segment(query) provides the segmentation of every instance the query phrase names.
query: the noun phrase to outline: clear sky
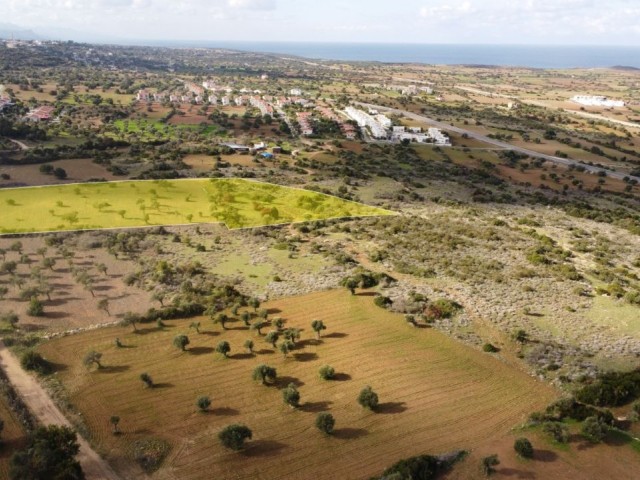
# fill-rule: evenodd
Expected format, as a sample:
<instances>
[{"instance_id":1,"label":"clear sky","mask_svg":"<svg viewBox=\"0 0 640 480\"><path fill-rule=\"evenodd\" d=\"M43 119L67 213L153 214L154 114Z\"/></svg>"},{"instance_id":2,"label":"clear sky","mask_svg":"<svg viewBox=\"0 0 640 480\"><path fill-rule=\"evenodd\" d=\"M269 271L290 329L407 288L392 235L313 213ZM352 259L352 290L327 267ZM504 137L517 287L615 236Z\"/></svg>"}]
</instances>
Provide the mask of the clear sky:
<instances>
[{"instance_id":1,"label":"clear sky","mask_svg":"<svg viewBox=\"0 0 640 480\"><path fill-rule=\"evenodd\" d=\"M0 0L0 21L36 29L69 29L114 38L160 40L332 41L402 43L591 44L640 45L640 0L348 0Z\"/></svg>"}]
</instances>

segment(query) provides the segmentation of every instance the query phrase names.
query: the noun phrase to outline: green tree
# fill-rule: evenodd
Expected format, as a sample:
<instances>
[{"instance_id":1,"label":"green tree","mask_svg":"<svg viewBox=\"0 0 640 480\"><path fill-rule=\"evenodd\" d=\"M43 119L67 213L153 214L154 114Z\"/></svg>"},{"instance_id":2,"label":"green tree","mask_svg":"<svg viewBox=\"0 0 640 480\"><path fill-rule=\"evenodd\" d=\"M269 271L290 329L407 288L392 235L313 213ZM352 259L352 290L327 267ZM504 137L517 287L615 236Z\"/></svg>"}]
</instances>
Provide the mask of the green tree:
<instances>
[{"instance_id":1,"label":"green tree","mask_svg":"<svg viewBox=\"0 0 640 480\"><path fill-rule=\"evenodd\" d=\"M51 372L51 365L48 361L43 358L41 354L32 350L28 350L21 355L21 365L23 369L31 371L35 371L42 374L46 374Z\"/></svg>"},{"instance_id":2,"label":"green tree","mask_svg":"<svg viewBox=\"0 0 640 480\"><path fill-rule=\"evenodd\" d=\"M126 326L132 326L135 333L136 331L137 333L137 323L139 323L140 319L139 315L136 314L132 312L126 312L121 323L121 325Z\"/></svg>"},{"instance_id":3,"label":"green tree","mask_svg":"<svg viewBox=\"0 0 640 480\"><path fill-rule=\"evenodd\" d=\"M151 376L147 373L142 373L140 376L141 381L149 388L153 388L154 384Z\"/></svg>"},{"instance_id":4,"label":"green tree","mask_svg":"<svg viewBox=\"0 0 640 480\"><path fill-rule=\"evenodd\" d=\"M374 392L370 386L366 386L366 387L362 389L357 399L358 403L363 407L371 410L375 410L378 405L379 401L378 395Z\"/></svg>"},{"instance_id":5,"label":"green tree","mask_svg":"<svg viewBox=\"0 0 640 480\"><path fill-rule=\"evenodd\" d=\"M109 316L110 316L109 305L109 299L107 298L101 298L97 303L97 308L100 310L105 312Z\"/></svg>"},{"instance_id":6,"label":"green tree","mask_svg":"<svg viewBox=\"0 0 640 480\"><path fill-rule=\"evenodd\" d=\"M499 460L498 455L494 454L484 457L482 460L482 465L483 473L487 476L489 476L496 471L494 467L500 464Z\"/></svg>"},{"instance_id":7,"label":"green tree","mask_svg":"<svg viewBox=\"0 0 640 480\"><path fill-rule=\"evenodd\" d=\"M323 365L319 370L320 377L325 380L330 380L334 378L335 378L335 369L332 367L328 365Z\"/></svg>"},{"instance_id":8,"label":"green tree","mask_svg":"<svg viewBox=\"0 0 640 480\"><path fill-rule=\"evenodd\" d=\"M180 334L175 337L173 341L174 346L182 351L185 351L187 346L190 342L189 339L186 335Z\"/></svg>"},{"instance_id":9,"label":"green tree","mask_svg":"<svg viewBox=\"0 0 640 480\"><path fill-rule=\"evenodd\" d=\"M251 298L250 300L249 298L248 305L253 308L254 308L254 312L258 312L257 311L261 304L259 300L256 298Z\"/></svg>"},{"instance_id":10,"label":"green tree","mask_svg":"<svg viewBox=\"0 0 640 480\"><path fill-rule=\"evenodd\" d=\"M569 430L567 426L559 422L545 422L542 427L543 431L550 436L556 441L560 443L567 443L569 440L570 434Z\"/></svg>"},{"instance_id":11,"label":"green tree","mask_svg":"<svg viewBox=\"0 0 640 480\"><path fill-rule=\"evenodd\" d=\"M10 462L9 479L14 480L46 480L50 479L69 480L83 480L85 477L80 464L76 459L80 449L77 439L76 432L65 426L50 425L45 427L38 427L29 437L26 448L15 453L12 457Z\"/></svg>"},{"instance_id":12,"label":"green tree","mask_svg":"<svg viewBox=\"0 0 640 480\"><path fill-rule=\"evenodd\" d=\"M216 352L217 352L221 354L226 358L231 350L231 348L229 342L225 341L221 341L216 347Z\"/></svg>"},{"instance_id":13,"label":"green tree","mask_svg":"<svg viewBox=\"0 0 640 480\"><path fill-rule=\"evenodd\" d=\"M300 399L300 394L296 387L292 382L282 391L283 395L283 399L285 403L293 408L298 408Z\"/></svg>"},{"instance_id":14,"label":"green tree","mask_svg":"<svg viewBox=\"0 0 640 480\"><path fill-rule=\"evenodd\" d=\"M190 329L194 329L198 335L199 333L200 335L200 329L201 323L199 322L192 322L189 326Z\"/></svg>"},{"instance_id":15,"label":"green tree","mask_svg":"<svg viewBox=\"0 0 640 480\"><path fill-rule=\"evenodd\" d=\"M99 370L101 367L102 369L101 360L103 354L94 350L90 350L84 357L83 360L83 364L88 368L95 364Z\"/></svg>"},{"instance_id":16,"label":"green tree","mask_svg":"<svg viewBox=\"0 0 640 480\"><path fill-rule=\"evenodd\" d=\"M291 350L296 346L290 341L286 340L279 345L279 350L283 355L286 358Z\"/></svg>"},{"instance_id":17,"label":"green tree","mask_svg":"<svg viewBox=\"0 0 640 480\"><path fill-rule=\"evenodd\" d=\"M284 329L283 336L284 338L295 346L296 341L300 339L301 334L301 330L296 328L289 328L285 330Z\"/></svg>"},{"instance_id":18,"label":"green tree","mask_svg":"<svg viewBox=\"0 0 640 480\"><path fill-rule=\"evenodd\" d=\"M30 301L29 305L27 308L27 315L34 317L40 317L44 316L44 308L42 303L34 295Z\"/></svg>"},{"instance_id":19,"label":"green tree","mask_svg":"<svg viewBox=\"0 0 640 480\"><path fill-rule=\"evenodd\" d=\"M96 265L96 269L101 273L106 276L107 274L107 267L104 263L100 263Z\"/></svg>"},{"instance_id":20,"label":"green tree","mask_svg":"<svg viewBox=\"0 0 640 480\"><path fill-rule=\"evenodd\" d=\"M358 281L352 278L348 278L345 282L345 286L351 293L351 295L355 295L355 291L358 286Z\"/></svg>"},{"instance_id":21,"label":"green tree","mask_svg":"<svg viewBox=\"0 0 640 480\"><path fill-rule=\"evenodd\" d=\"M209 397L207 396L202 396L197 399L196 404L200 411L204 412L208 411L208 410L211 405L211 401Z\"/></svg>"},{"instance_id":22,"label":"green tree","mask_svg":"<svg viewBox=\"0 0 640 480\"><path fill-rule=\"evenodd\" d=\"M269 331L265 337L265 341L273 346L273 348L276 348L276 344L279 338L279 333L276 331Z\"/></svg>"},{"instance_id":23,"label":"green tree","mask_svg":"<svg viewBox=\"0 0 640 480\"><path fill-rule=\"evenodd\" d=\"M534 450L532 444L526 437L522 437L515 440L514 445L514 449L518 455L524 458L532 458Z\"/></svg>"},{"instance_id":24,"label":"green tree","mask_svg":"<svg viewBox=\"0 0 640 480\"><path fill-rule=\"evenodd\" d=\"M610 430L610 426L600 417L592 416L585 419L582 425L581 430L582 436L593 444L602 442Z\"/></svg>"},{"instance_id":25,"label":"green tree","mask_svg":"<svg viewBox=\"0 0 640 480\"><path fill-rule=\"evenodd\" d=\"M275 368L262 364L256 367L253 372L253 380L260 380L264 385L268 381L273 382L277 377L277 373Z\"/></svg>"},{"instance_id":26,"label":"green tree","mask_svg":"<svg viewBox=\"0 0 640 480\"><path fill-rule=\"evenodd\" d=\"M315 423L316 427L325 434L329 435L333 433L335 425L335 420L332 414L326 412L322 412L317 415Z\"/></svg>"},{"instance_id":27,"label":"green tree","mask_svg":"<svg viewBox=\"0 0 640 480\"><path fill-rule=\"evenodd\" d=\"M230 319L227 315L223 313L220 313L215 316L213 320L215 324L219 324L223 327L222 328L226 330L226 322Z\"/></svg>"},{"instance_id":28,"label":"green tree","mask_svg":"<svg viewBox=\"0 0 640 480\"><path fill-rule=\"evenodd\" d=\"M48 269L52 271L54 270L53 267L55 266L56 262L55 258L47 257L42 260L42 267Z\"/></svg>"},{"instance_id":29,"label":"green tree","mask_svg":"<svg viewBox=\"0 0 640 480\"><path fill-rule=\"evenodd\" d=\"M218 435L218 437L224 447L236 451L240 451L244 446L245 441L252 438L252 431L244 425L236 424L225 427Z\"/></svg>"},{"instance_id":30,"label":"green tree","mask_svg":"<svg viewBox=\"0 0 640 480\"><path fill-rule=\"evenodd\" d=\"M21 255L23 250L23 245L21 241L15 241L10 245L9 250L13 252L16 252Z\"/></svg>"},{"instance_id":31,"label":"green tree","mask_svg":"<svg viewBox=\"0 0 640 480\"><path fill-rule=\"evenodd\" d=\"M279 331L282 330L283 327L285 323L284 319L283 319L279 317L273 320L273 324Z\"/></svg>"},{"instance_id":32,"label":"green tree","mask_svg":"<svg viewBox=\"0 0 640 480\"><path fill-rule=\"evenodd\" d=\"M261 335L261 329L265 327L267 325L263 322L259 321L254 323L253 323L250 328L252 330L258 333L258 335Z\"/></svg>"},{"instance_id":33,"label":"green tree","mask_svg":"<svg viewBox=\"0 0 640 480\"><path fill-rule=\"evenodd\" d=\"M244 322L245 326L250 326L250 323L251 315L247 310L240 315L241 320Z\"/></svg>"},{"instance_id":34,"label":"green tree","mask_svg":"<svg viewBox=\"0 0 640 480\"><path fill-rule=\"evenodd\" d=\"M110 422L112 426L113 430L113 434L115 435L120 433L119 427L120 417L118 416L111 416L110 418Z\"/></svg>"},{"instance_id":35,"label":"green tree","mask_svg":"<svg viewBox=\"0 0 640 480\"><path fill-rule=\"evenodd\" d=\"M0 286L0 300L3 300L7 294L8 294L9 290L8 288L4 286Z\"/></svg>"},{"instance_id":36,"label":"green tree","mask_svg":"<svg viewBox=\"0 0 640 480\"><path fill-rule=\"evenodd\" d=\"M254 343L251 339L245 341L244 346L247 351L249 354L253 354Z\"/></svg>"},{"instance_id":37,"label":"green tree","mask_svg":"<svg viewBox=\"0 0 640 480\"><path fill-rule=\"evenodd\" d=\"M316 334L316 338L320 340L321 332L327 328L324 324L322 320L314 320L311 325Z\"/></svg>"}]
</instances>

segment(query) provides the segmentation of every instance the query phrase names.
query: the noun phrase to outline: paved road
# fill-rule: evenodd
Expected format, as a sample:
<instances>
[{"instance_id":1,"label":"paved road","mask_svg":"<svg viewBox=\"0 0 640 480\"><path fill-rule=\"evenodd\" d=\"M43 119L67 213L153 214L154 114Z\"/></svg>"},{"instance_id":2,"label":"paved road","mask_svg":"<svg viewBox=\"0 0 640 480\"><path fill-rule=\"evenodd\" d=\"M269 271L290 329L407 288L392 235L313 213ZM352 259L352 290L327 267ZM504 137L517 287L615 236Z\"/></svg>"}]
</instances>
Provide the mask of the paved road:
<instances>
[{"instance_id":1,"label":"paved road","mask_svg":"<svg viewBox=\"0 0 640 480\"><path fill-rule=\"evenodd\" d=\"M404 116L411 119L429 124L446 131L450 131L461 134L465 134L472 138L504 149L511 150L536 158L541 158L559 164L566 166L581 166L587 171L595 174L601 171L606 171L608 177L614 178L622 180L626 177L635 179L640 183L640 178L617 172L585 164L575 160L558 157L541 153L497 140L475 132L446 124L425 116L402 110L382 106L359 102L354 102L363 107L375 109L381 112L388 112Z\"/></svg>"},{"instance_id":2,"label":"paved road","mask_svg":"<svg viewBox=\"0 0 640 480\"><path fill-rule=\"evenodd\" d=\"M39 422L44 425L58 425L71 427L70 423L54 403L46 392L33 377L22 369L18 360L6 347L0 340L0 366L6 374L10 382ZM87 480L120 480L119 476L113 471L106 461L95 452L84 438L78 435L78 441L80 445L80 452L77 458L81 464Z\"/></svg>"}]
</instances>

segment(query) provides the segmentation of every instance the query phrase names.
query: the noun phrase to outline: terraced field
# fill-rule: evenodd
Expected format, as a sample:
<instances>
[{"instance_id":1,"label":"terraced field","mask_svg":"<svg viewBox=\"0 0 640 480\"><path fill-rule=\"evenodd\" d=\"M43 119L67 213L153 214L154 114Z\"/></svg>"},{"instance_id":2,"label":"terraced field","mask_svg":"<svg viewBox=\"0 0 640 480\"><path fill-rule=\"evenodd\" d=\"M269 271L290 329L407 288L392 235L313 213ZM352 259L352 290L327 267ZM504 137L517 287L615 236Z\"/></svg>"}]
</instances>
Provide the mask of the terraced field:
<instances>
[{"instance_id":1,"label":"terraced field","mask_svg":"<svg viewBox=\"0 0 640 480\"><path fill-rule=\"evenodd\" d=\"M0 190L0 202L3 212L0 222L0 234L118 228L204 223L223 223L230 228L252 227L332 218L389 215L388 211L314 192L239 179L190 179L166 181L132 181L59 185L55 186L6 189Z\"/></svg>"},{"instance_id":2,"label":"terraced field","mask_svg":"<svg viewBox=\"0 0 640 480\"><path fill-rule=\"evenodd\" d=\"M286 320L286 326L304 329L297 348L286 358L237 320L229 323L226 332L203 317L200 335L188 328L192 320L175 321L160 331L155 325L141 326L139 334L129 328L113 327L49 341L38 348L43 355L61 367L56 375L65 386L72 403L81 411L96 445L126 478L142 478L140 469L129 459L133 443L146 438L164 439L172 448L156 479L265 479L269 478L366 479L399 459L418 454L477 448L503 439L529 413L548 404L557 395L551 388L491 356L462 345L434 330L408 327L402 316L378 308L368 294L353 296L341 289L274 301L262 306ZM221 448L216 434L230 423L244 423L254 431L244 453L234 453ZM279 379L276 386L264 386L251 380L252 369L262 362L277 368ZM376 414L362 409L355 400L364 385L371 385L380 397L381 404ZM329 410L336 418L336 433L328 438L314 428L316 413ZM302 406L295 411L284 404L279 389L293 382L299 386ZM82 364L83 354L92 349L103 353L103 369L90 372ZM335 381L322 381L317 372L323 364L331 364L339 374ZM199 413L194 403L200 395L209 395L213 402L210 413ZM172 346L174 336L188 333L191 343L185 353ZM318 343L309 324L321 318L328 328ZM109 416L120 415L123 435L112 436ZM215 346L225 339L232 347L229 359L214 352ZM145 389L138 375L147 371L158 385L155 389ZM247 354L242 347L247 338L255 342L256 355ZM113 342L117 336L126 348L117 348Z\"/></svg>"}]
</instances>

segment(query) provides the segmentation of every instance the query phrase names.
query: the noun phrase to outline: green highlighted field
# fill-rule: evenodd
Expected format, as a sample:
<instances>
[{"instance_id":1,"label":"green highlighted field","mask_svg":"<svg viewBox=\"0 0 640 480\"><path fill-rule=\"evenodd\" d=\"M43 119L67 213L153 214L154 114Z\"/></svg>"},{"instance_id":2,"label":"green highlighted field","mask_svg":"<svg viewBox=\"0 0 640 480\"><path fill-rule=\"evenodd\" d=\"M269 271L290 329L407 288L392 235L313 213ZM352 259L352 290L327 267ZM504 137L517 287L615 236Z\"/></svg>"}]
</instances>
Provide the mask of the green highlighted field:
<instances>
[{"instance_id":1,"label":"green highlighted field","mask_svg":"<svg viewBox=\"0 0 640 480\"><path fill-rule=\"evenodd\" d=\"M335 218L392 215L389 211L315 192L240 179L188 179L182 180L131 181L18 188L0 190L0 234L138 227L204 223L223 223L231 229Z\"/></svg>"}]
</instances>

